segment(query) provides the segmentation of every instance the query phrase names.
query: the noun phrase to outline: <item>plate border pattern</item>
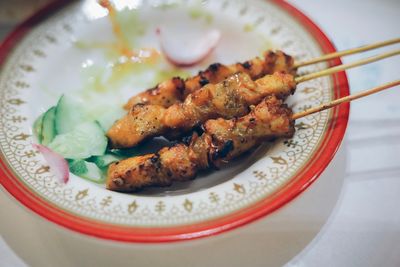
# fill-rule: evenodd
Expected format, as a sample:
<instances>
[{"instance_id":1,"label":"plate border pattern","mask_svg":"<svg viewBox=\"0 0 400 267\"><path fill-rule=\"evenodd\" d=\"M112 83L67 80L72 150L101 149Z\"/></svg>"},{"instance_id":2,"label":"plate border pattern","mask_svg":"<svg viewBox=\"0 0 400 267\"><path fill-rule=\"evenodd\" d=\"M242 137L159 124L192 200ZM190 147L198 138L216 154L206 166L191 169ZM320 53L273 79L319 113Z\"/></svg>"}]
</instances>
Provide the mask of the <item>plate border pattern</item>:
<instances>
[{"instance_id":1,"label":"plate border pattern","mask_svg":"<svg viewBox=\"0 0 400 267\"><path fill-rule=\"evenodd\" d=\"M0 158L0 181L6 190L25 206L48 220L70 229L86 234L107 239L130 242L166 242L187 240L200 237L210 236L239 227L262 217L272 212L293 199L314 182L330 162L339 147L344 135L347 125L350 104L345 104L332 110L332 120L327 130L327 134L319 148L314 154L314 158L306 164L296 177L275 193L253 205L237 212L217 219L180 227L134 227L113 225L94 220L84 218L71 214L44 200L31 192L28 187L13 174L12 170L8 169L5 159ZM2 65L13 48L35 25L48 15L64 6L70 1L61 0L51 3L23 23L5 39L0 48L0 65ZM271 1L292 16L307 29L319 45L324 53L328 53L336 51L333 45L326 36L311 20L298 10L286 2L278 0ZM334 87L340 89L335 91L335 98L348 95L349 90L346 73L340 73L332 76ZM335 59L332 64L341 64L341 60Z\"/></svg>"}]
</instances>

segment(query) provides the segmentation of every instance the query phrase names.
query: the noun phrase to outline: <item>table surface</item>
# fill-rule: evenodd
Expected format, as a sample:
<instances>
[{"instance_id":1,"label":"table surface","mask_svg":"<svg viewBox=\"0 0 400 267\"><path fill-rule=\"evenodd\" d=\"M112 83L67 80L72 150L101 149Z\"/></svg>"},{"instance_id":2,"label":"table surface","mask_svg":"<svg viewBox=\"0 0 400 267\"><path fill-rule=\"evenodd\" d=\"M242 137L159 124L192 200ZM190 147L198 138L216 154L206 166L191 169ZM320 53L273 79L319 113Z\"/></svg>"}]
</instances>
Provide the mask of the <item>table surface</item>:
<instances>
[{"instance_id":1,"label":"table surface","mask_svg":"<svg viewBox=\"0 0 400 267\"><path fill-rule=\"evenodd\" d=\"M288 263L286 267L299 266L377 266L383 263L387 266L400 266L400 210L398 206L400 198L400 161L397 153L400 152L400 93L398 87L352 103L351 108L349 125L346 136L347 167L344 187L336 208L326 225L314 240L297 256ZM290 0L289 2L296 6L320 26L339 50L393 38L400 37L399 17L400 0L338 0L334 1ZM399 78L400 58L396 57L347 71L352 93L367 89ZM6 11L7 1L0 1L0 41L14 26L17 21L28 14L30 9L15 15ZM26 266L8 246L0 236L0 267L19 267ZM343 62L350 62L358 58L400 47L393 47L344 58ZM46 2L37 0L35 6Z\"/></svg>"}]
</instances>

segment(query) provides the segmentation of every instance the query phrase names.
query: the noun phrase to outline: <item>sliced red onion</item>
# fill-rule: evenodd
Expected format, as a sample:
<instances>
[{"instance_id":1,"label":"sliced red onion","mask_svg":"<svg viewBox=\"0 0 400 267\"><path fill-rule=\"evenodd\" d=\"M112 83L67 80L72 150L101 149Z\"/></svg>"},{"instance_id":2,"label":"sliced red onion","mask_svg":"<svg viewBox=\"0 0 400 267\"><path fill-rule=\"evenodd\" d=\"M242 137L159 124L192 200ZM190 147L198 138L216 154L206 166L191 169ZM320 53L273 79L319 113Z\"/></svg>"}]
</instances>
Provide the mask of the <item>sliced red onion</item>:
<instances>
[{"instance_id":1,"label":"sliced red onion","mask_svg":"<svg viewBox=\"0 0 400 267\"><path fill-rule=\"evenodd\" d=\"M40 152L43 156L47 162L50 168L53 172L60 183L66 184L68 182L69 178L69 171L68 162L60 155L53 151L47 147L39 144L32 144L32 146Z\"/></svg>"},{"instance_id":2,"label":"sliced red onion","mask_svg":"<svg viewBox=\"0 0 400 267\"><path fill-rule=\"evenodd\" d=\"M216 47L219 41L221 36L220 31L214 29L204 33L199 34L196 38L192 38L194 34L184 36L176 33L168 33L168 31L164 29L157 28L156 31L159 37L161 48L167 59L173 64L177 66L183 67L187 67L192 66L199 63L209 56Z\"/></svg>"}]
</instances>

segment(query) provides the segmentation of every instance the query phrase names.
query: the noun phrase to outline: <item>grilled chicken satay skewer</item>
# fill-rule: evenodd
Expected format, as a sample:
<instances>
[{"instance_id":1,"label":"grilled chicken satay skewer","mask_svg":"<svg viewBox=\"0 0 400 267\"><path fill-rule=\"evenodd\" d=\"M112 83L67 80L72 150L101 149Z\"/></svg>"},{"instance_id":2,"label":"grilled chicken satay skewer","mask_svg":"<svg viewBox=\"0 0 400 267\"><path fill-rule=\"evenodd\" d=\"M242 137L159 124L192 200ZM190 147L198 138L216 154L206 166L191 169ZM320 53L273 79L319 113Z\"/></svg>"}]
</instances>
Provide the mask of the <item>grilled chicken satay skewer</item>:
<instances>
[{"instance_id":1,"label":"grilled chicken satay skewer","mask_svg":"<svg viewBox=\"0 0 400 267\"><path fill-rule=\"evenodd\" d=\"M184 133L190 131L193 127L198 126L205 122L206 120L221 117L227 119L244 115L248 113L250 105L257 105L266 95L277 95L281 98L285 98L294 92L296 85L294 77L290 74L276 73L264 77L254 81L246 73L238 73L229 77L222 82L217 84L209 84L189 95L183 103L177 103L167 108L157 105L137 105L133 107L129 113L119 120L111 127L107 133L112 147L117 148L124 148L134 146L147 139L154 137L168 134L167 139L175 139L179 136L178 133Z\"/></svg>"},{"instance_id":2,"label":"grilled chicken satay skewer","mask_svg":"<svg viewBox=\"0 0 400 267\"><path fill-rule=\"evenodd\" d=\"M283 99L294 92L297 84L306 81L347 69L365 64L398 54L400 50L398 50L354 62L333 67L329 69L295 78L292 74L276 73L272 75L267 75L255 81L252 80L250 76L244 73L238 73L231 76L220 83L216 84L209 84L187 96L183 103L177 103L167 108L157 105L137 105L132 108L129 113L115 123L107 133L113 148L125 148L134 146L147 139L169 133L168 139L175 139L179 133L187 132L209 119L221 117L227 119L242 116L248 113L250 105L256 105L266 96L273 94Z\"/></svg>"},{"instance_id":3,"label":"grilled chicken satay skewer","mask_svg":"<svg viewBox=\"0 0 400 267\"><path fill-rule=\"evenodd\" d=\"M130 98L123 108L128 110L137 104L148 104L159 105L164 107L168 107L176 103L181 102L190 94L209 83L216 84L231 75L238 72L243 72L247 74L254 80L271 73L282 71L295 75L297 68L325 61L344 56L366 51L389 45L395 44L400 42L400 38L390 40L386 41L351 49L336 52L309 60L300 62L294 62L294 59L281 51L268 51L264 53L263 58L257 58L241 63L237 63L232 65L212 64L204 71L199 72L199 74L186 80L176 77L161 83L156 86Z\"/></svg>"},{"instance_id":4,"label":"grilled chicken satay skewer","mask_svg":"<svg viewBox=\"0 0 400 267\"><path fill-rule=\"evenodd\" d=\"M275 53L271 52L266 52L264 59L257 58L241 64L240 63L228 66L224 66L219 64L212 64L207 71L201 72L197 76L190 78L185 81L178 78L174 78L168 81L164 82L149 90L131 98L125 106L128 111L134 104L148 104L159 105L167 107L177 102L183 101L187 95L201 88L206 82L217 83L231 75L237 72L244 72L250 75L254 79L276 71L285 71L294 75L298 66L299 67L324 61L341 56L348 55L373 49L393 44L400 42L400 38L396 39L390 40L343 51L336 52L306 61L297 63L293 66L293 59L279 51ZM126 37L121 33L119 24L115 17L115 8L108 0L103 0L98 3L109 11L110 19L114 32L124 55L129 49L126 44Z\"/></svg>"},{"instance_id":5,"label":"grilled chicken satay skewer","mask_svg":"<svg viewBox=\"0 0 400 267\"><path fill-rule=\"evenodd\" d=\"M106 185L107 189L124 192L131 192L149 186L167 186L176 181L183 181L195 178L198 171L212 167L218 167L223 163L228 161L251 149L265 141L282 137L290 137L295 133L294 124L295 120L313 113L381 91L400 84L399 80L360 93L338 99L331 102L293 115L290 108L279 99L274 96L267 97L248 114L240 118L227 120L222 119L210 120L204 124L204 133L200 136L193 134L189 144L180 143L168 148L163 148L157 153L129 158L113 164L109 167Z\"/></svg>"},{"instance_id":6,"label":"grilled chicken satay skewer","mask_svg":"<svg viewBox=\"0 0 400 267\"><path fill-rule=\"evenodd\" d=\"M292 114L290 109L279 99L274 96L270 96L259 104L247 115L237 119L226 120L220 119L207 121L204 125L204 133L199 137L195 132L192 136L189 144L180 143L168 148L161 149L158 153L130 158L113 164L109 167L106 185L108 189L118 191L133 191L148 186L168 186L174 181L184 181L194 178L199 170L205 169L215 166L219 166L221 161L225 161L235 157L264 141L279 137L290 137L294 132L294 127L291 118Z\"/></svg>"},{"instance_id":7,"label":"grilled chicken satay skewer","mask_svg":"<svg viewBox=\"0 0 400 267\"><path fill-rule=\"evenodd\" d=\"M230 65L225 65L217 63L211 64L206 70L198 72L198 75L188 78L184 80L178 77L175 77L169 80L160 83L153 88L149 89L130 98L124 107L126 110L130 110L135 104L147 104L158 105L164 107L168 107L176 103L179 103L185 100L188 95L198 90L207 84L215 84L238 72L242 72L248 74L253 80L275 72L283 71L294 75L297 69L293 68L294 60L291 56L287 55L281 51L268 51L264 53L263 58L257 57L242 63L238 63Z\"/></svg>"}]
</instances>

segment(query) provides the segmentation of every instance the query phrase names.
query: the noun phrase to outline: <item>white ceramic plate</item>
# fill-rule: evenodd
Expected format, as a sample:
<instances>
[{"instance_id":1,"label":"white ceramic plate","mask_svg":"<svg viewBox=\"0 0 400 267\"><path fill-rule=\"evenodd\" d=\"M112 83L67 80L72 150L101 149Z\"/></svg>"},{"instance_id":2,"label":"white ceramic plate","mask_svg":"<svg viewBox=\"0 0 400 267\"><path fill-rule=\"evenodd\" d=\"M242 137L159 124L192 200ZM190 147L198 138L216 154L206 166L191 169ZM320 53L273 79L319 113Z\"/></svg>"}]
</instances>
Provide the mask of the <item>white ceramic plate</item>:
<instances>
[{"instance_id":1,"label":"white ceramic plate","mask_svg":"<svg viewBox=\"0 0 400 267\"><path fill-rule=\"evenodd\" d=\"M156 30L161 26L169 29L178 36L194 36L210 29L218 29L222 35L217 48L206 60L192 68L178 70L167 62L162 55L152 64L123 64L124 60L114 49L116 40L106 10L92 0L68 4L58 2L49 6L15 31L3 44L0 54L1 71L0 76L0 118L1 180L4 187L22 203L49 220L80 232L108 239L142 242L175 241L211 235L237 227L265 215L294 198L316 179L332 158L342 139L348 118L348 104L295 121L297 132L293 138L263 145L219 171L205 174L192 181L174 185L170 188L144 190L137 194L125 194L109 191L105 188L72 175L67 185L59 185L42 156L30 146L35 140L32 134L32 125L35 118L55 103L62 94L78 96L88 104L92 101L104 103L104 110L113 105L122 105L129 96L153 86L162 79L178 74L186 75L193 74L214 62L228 64L253 58L268 49L280 49L301 61L335 50L327 38L309 19L287 4L279 1L254 1L128 1L114 1L124 33L134 51L149 47L160 50ZM288 100L295 112L349 93L345 74L338 75L317 79L299 85L295 95ZM300 72L312 72L328 66L324 63L304 68Z\"/></svg>"}]
</instances>

